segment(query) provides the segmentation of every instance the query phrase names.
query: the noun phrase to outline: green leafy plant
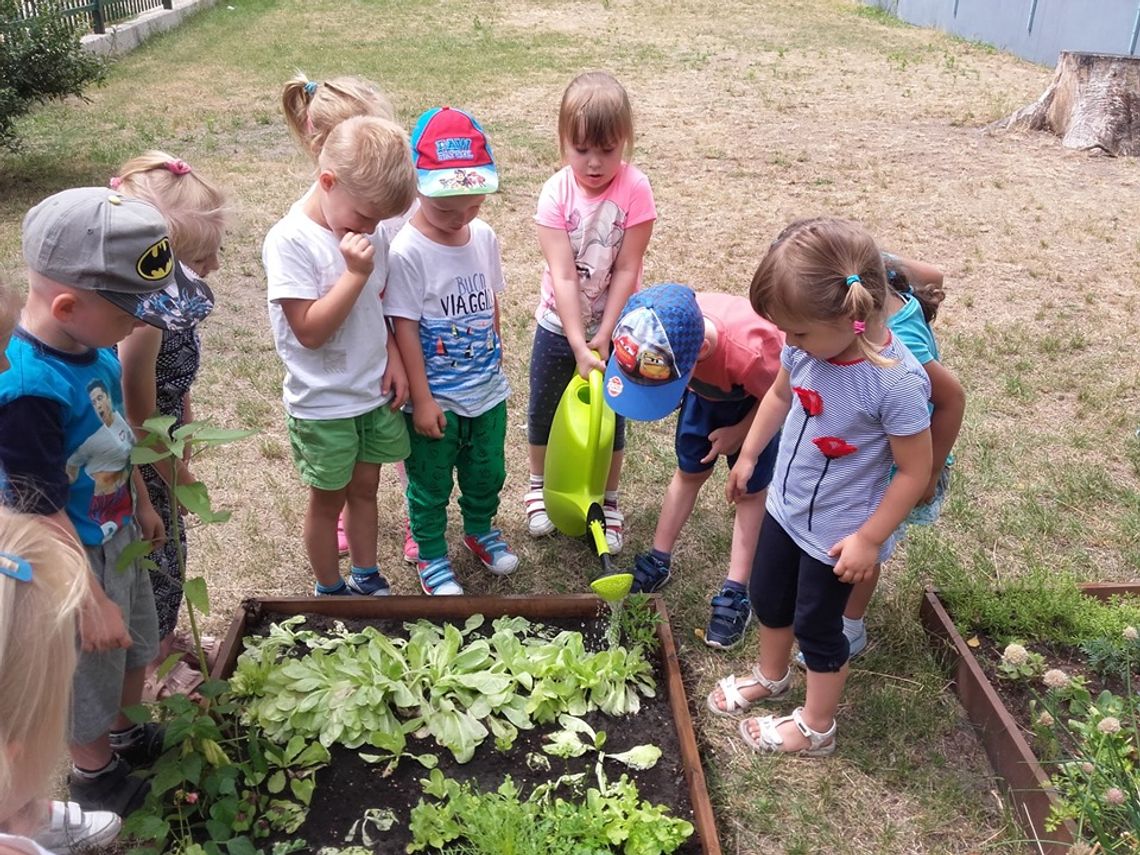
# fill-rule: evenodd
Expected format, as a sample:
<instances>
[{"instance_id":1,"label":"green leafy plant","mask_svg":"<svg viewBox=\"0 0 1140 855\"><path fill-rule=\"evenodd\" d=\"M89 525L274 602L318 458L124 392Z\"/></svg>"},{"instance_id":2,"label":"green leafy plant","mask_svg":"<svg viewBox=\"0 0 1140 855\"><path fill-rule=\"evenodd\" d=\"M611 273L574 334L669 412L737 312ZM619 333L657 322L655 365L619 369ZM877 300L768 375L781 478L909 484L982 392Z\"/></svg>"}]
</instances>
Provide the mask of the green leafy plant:
<instances>
[{"instance_id":1,"label":"green leafy plant","mask_svg":"<svg viewBox=\"0 0 1140 855\"><path fill-rule=\"evenodd\" d=\"M645 594L631 594L623 601L622 606L615 615L619 638L629 647L641 646L648 653L656 653L660 643L657 634L657 627L663 620L661 614L652 606L650 596Z\"/></svg>"},{"instance_id":2,"label":"green leafy plant","mask_svg":"<svg viewBox=\"0 0 1140 855\"><path fill-rule=\"evenodd\" d=\"M190 855L256 855L262 851L254 844L275 832L294 833L303 823L314 788L314 773L331 759L325 746L298 737L274 743L257 728L239 724L239 709L226 681L208 679L198 690L200 702L175 694L156 704L166 726L163 754L151 768L151 788L144 807L127 819L126 833L144 844L132 850L133 855L156 855L165 851ZM155 417L144 422L145 435L131 453L133 464L169 464L178 459L192 459L205 450L250 436L252 432L223 430L198 421L173 429L173 417ZM185 582L186 608L201 670L207 672L198 618L209 613L208 591L203 577L187 577L183 553L177 555ZM174 485L171 505L191 512L202 525L227 521L229 512L214 510L204 483ZM150 710L142 706L128 711L136 722L150 719ZM171 536L177 540L182 520L181 514L171 514ZM274 855L296 850L295 842L274 846Z\"/></svg>"},{"instance_id":3,"label":"green leafy plant","mask_svg":"<svg viewBox=\"0 0 1140 855\"><path fill-rule=\"evenodd\" d=\"M500 751L511 748L519 732L556 719L563 712L579 715L597 709L617 717L638 711L641 697L655 694L652 668L640 646L587 652L582 634L563 630L551 637L522 617L495 619L490 637L478 636L485 619L476 614L463 627L420 621L406 624L408 638L390 638L372 627L353 633L340 626L327 636L296 629L297 619L273 627L265 638L249 638L230 683L232 691L246 702L244 720L263 729L276 742L286 741L298 734L325 744L379 750L364 757L372 763L405 756L408 736L429 736L461 762L467 762L486 738L493 737Z\"/></svg>"},{"instance_id":4,"label":"green leafy plant","mask_svg":"<svg viewBox=\"0 0 1140 855\"><path fill-rule=\"evenodd\" d=\"M645 770L654 767L662 754L660 748L651 744L639 745L618 754L607 754L602 749L606 740L606 734L602 731L595 732L587 722L575 716L563 714L557 719L563 729L547 735L548 743L542 747L546 753L563 758L578 757L590 751L597 751L599 776L605 759L610 759L638 770Z\"/></svg>"},{"instance_id":5,"label":"green leafy plant","mask_svg":"<svg viewBox=\"0 0 1140 855\"><path fill-rule=\"evenodd\" d=\"M997 671L1001 677L1011 680L1028 680L1039 675L1044 671L1045 659L1041 654L1029 650L1019 643L1010 643L1004 650L997 666Z\"/></svg>"},{"instance_id":6,"label":"green leafy plant","mask_svg":"<svg viewBox=\"0 0 1140 855\"><path fill-rule=\"evenodd\" d=\"M1140 597L1113 598L1106 602L1081 593L1079 580L1043 567L999 587L964 573L948 574L938 580L940 597L947 606L959 630L965 635L983 633L998 641L1021 638L1043 643L1055 643L1076 646L1091 639L1119 637L1126 626L1140 626Z\"/></svg>"},{"instance_id":7,"label":"green leafy plant","mask_svg":"<svg viewBox=\"0 0 1140 855\"><path fill-rule=\"evenodd\" d=\"M414 838L407 851L441 850L462 855L584 855L619 852L629 855L661 855L675 851L694 833L690 822L671 816L665 806L654 806L642 800L635 784L624 775L616 782L586 790L583 797L572 799L558 797L556 790L580 784L582 775L567 776L535 788L524 801L510 777L494 792L484 793L433 770L427 779L421 780L425 795L436 801L421 801L412 809L410 827Z\"/></svg>"},{"instance_id":8,"label":"green leafy plant","mask_svg":"<svg viewBox=\"0 0 1140 855\"><path fill-rule=\"evenodd\" d=\"M83 50L80 41L81 30L72 17L62 14L63 3L44 0L36 4L38 15L26 19L20 0L0 0L0 145L15 149L18 141L14 122L40 102L80 95L86 86L103 78L106 69L103 61Z\"/></svg>"},{"instance_id":9,"label":"green leafy plant","mask_svg":"<svg viewBox=\"0 0 1140 855\"><path fill-rule=\"evenodd\" d=\"M1052 810L1046 826L1052 830L1068 819L1076 824L1080 841L1092 841L1105 853L1140 853L1140 700L1133 692L1130 669L1124 672L1125 690L1123 697L1106 690L1093 697L1084 678L1053 669L1042 676L1047 691L1034 706L1038 755L1053 767L1051 782L1058 792L1059 804Z\"/></svg>"}]
</instances>

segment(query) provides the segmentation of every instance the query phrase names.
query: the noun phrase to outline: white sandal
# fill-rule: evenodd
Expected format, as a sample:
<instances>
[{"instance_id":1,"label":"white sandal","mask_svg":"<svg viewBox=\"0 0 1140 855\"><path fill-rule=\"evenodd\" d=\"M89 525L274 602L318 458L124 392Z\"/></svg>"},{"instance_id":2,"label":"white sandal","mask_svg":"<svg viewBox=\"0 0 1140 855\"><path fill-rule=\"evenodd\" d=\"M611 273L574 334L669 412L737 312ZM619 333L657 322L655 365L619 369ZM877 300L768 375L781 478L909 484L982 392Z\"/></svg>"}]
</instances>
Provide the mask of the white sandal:
<instances>
[{"instance_id":1,"label":"white sandal","mask_svg":"<svg viewBox=\"0 0 1140 855\"><path fill-rule=\"evenodd\" d=\"M553 533L556 528L546 512L544 500L543 489L539 488L530 490L524 494L524 502L529 534L533 537L541 537Z\"/></svg>"},{"instance_id":2,"label":"white sandal","mask_svg":"<svg viewBox=\"0 0 1140 855\"><path fill-rule=\"evenodd\" d=\"M616 555L621 552L624 544L624 514L617 506L605 503L603 509L606 531L607 546L611 555Z\"/></svg>"},{"instance_id":3,"label":"white sandal","mask_svg":"<svg viewBox=\"0 0 1140 855\"><path fill-rule=\"evenodd\" d=\"M794 756L819 757L831 755L836 749L837 722L833 719L831 726L826 732L818 732L807 726L802 717L802 707L797 707L791 715L779 717L768 715L752 719L745 719L740 722L739 728L742 739L755 751L763 753L782 753ZM783 749L784 741L778 730L780 726L790 721L809 742L807 747L795 750ZM759 737L754 737L748 726L751 721L756 721L759 727Z\"/></svg>"},{"instance_id":4,"label":"white sandal","mask_svg":"<svg viewBox=\"0 0 1140 855\"><path fill-rule=\"evenodd\" d=\"M717 682L724 696L725 708L718 707L715 698L715 690L707 696L707 706L715 715L732 716L745 711L755 704L760 702L778 699L789 692L792 679L792 670L790 666L783 678L773 681L763 675L758 664L752 667L751 676L738 680L735 675L730 675ZM750 701L742 695L739 689L760 686L768 690L768 694Z\"/></svg>"}]
</instances>

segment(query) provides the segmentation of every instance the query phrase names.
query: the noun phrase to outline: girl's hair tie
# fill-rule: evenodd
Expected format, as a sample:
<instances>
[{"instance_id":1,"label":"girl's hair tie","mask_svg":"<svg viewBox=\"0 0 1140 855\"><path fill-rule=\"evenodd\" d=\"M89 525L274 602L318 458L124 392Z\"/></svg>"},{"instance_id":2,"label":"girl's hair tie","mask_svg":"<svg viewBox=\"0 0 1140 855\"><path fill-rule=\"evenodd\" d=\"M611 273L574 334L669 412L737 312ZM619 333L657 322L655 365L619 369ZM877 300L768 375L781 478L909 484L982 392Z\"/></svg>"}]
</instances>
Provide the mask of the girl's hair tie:
<instances>
[{"instance_id":1,"label":"girl's hair tie","mask_svg":"<svg viewBox=\"0 0 1140 855\"><path fill-rule=\"evenodd\" d=\"M122 183L122 178L118 176L114 176L109 179L108 185L112 189L119 189Z\"/></svg>"},{"instance_id":2,"label":"girl's hair tie","mask_svg":"<svg viewBox=\"0 0 1140 855\"><path fill-rule=\"evenodd\" d=\"M176 175L182 175L189 174L192 170L189 164L180 159L167 161L162 164L165 169Z\"/></svg>"},{"instance_id":3,"label":"girl's hair tie","mask_svg":"<svg viewBox=\"0 0 1140 855\"><path fill-rule=\"evenodd\" d=\"M846 286L849 288L856 283L862 283L859 275L855 274L846 277Z\"/></svg>"},{"instance_id":4,"label":"girl's hair tie","mask_svg":"<svg viewBox=\"0 0 1140 855\"><path fill-rule=\"evenodd\" d=\"M33 569L29 561L16 553L0 552L0 573L20 582L31 582L33 575Z\"/></svg>"},{"instance_id":5,"label":"girl's hair tie","mask_svg":"<svg viewBox=\"0 0 1140 855\"><path fill-rule=\"evenodd\" d=\"M304 84L304 90L306 94L310 97L314 95L316 91L319 84L315 81L309 81Z\"/></svg>"},{"instance_id":6,"label":"girl's hair tie","mask_svg":"<svg viewBox=\"0 0 1140 855\"><path fill-rule=\"evenodd\" d=\"M852 322L852 327L856 336L861 335L865 332L866 326L865 322L860 320L856 320ZM859 277L854 277L857 282Z\"/></svg>"}]
</instances>

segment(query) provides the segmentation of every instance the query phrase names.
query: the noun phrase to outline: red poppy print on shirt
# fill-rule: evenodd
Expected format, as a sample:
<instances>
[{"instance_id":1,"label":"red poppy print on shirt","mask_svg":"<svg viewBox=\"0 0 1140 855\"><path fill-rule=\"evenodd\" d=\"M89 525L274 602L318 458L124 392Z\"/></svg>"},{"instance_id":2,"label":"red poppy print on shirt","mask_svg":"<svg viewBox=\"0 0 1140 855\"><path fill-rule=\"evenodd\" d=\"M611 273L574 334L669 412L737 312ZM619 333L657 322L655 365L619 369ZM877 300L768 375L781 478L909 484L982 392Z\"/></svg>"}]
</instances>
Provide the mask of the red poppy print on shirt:
<instances>
[{"instance_id":1,"label":"red poppy print on shirt","mask_svg":"<svg viewBox=\"0 0 1140 855\"><path fill-rule=\"evenodd\" d=\"M786 467L782 487L783 497L786 501L787 484L791 467L794 461L806 430L807 424L811 417L820 415L823 411L823 398L817 391L801 387L793 387L793 391L799 400L804 413L804 419Z\"/></svg>"},{"instance_id":2,"label":"red poppy print on shirt","mask_svg":"<svg viewBox=\"0 0 1140 855\"><path fill-rule=\"evenodd\" d=\"M824 477L825 478L832 461L851 454L857 451L857 447L840 438L832 436L815 437L812 441L826 458L821 474L813 491L809 505L808 530L811 531L814 511L814 504Z\"/></svg>"}]
</instances>

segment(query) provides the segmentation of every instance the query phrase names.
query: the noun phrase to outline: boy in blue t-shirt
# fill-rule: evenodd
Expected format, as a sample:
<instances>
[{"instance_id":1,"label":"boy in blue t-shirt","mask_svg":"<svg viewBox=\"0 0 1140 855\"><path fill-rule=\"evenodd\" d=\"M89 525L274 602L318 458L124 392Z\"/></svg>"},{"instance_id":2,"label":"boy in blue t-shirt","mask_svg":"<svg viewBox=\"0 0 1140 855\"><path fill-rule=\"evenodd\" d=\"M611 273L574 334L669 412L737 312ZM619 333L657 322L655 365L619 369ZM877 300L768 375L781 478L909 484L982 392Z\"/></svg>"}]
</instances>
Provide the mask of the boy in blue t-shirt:
<instances>
[{"instance_id":1,"label":"boy in blue t-shirt","mask_svg":"<svg viewBox=\"0 0 1140 855\"><path fill-rule=\"evenodd\" d=\"M445 535L453 474L458 477L465 546L495 575L513 573L519 561L493 523L505 477L504 451L508 382L503 372L497 295L505 288L498 241L492 228L477 216L483 200L499 186L489 143L477 122L464 111L443 107L424 112L413 131L412 142L420 205L392 242L389 255L389 278L383 301L410 381L411 408L408 423L412 452L405 463L411 532L418 546L418 572L423 592L433 595L458 595L464 592L451 567Z\"/></svg>"},{"instance_id":2,"label":"boy in blue t-shirt","mask_svg":"<svg viewBox=\"0 0 1140 855\"><path fill-rule=\"evenodd\" d=\"M21 319L5 352L11 368L0 376L0 462L5 502L22 511L46 515L83 544L96 582L80 616L81 651L73 684L70 796L84 808L126 815L141 804L147 784L129 774L133 764L149 762L162 750L162 731L155 724L133 725L120 711L140 700L146 666L157 653L157 622L149 574L136 560L118 569L120 555L137 539L161 543L164 529L129 459L135 436L123 417L119 362L110 348L144 322L163 329L180 329L201 319L204 303L192 284L178 280L164 218L150 205L101 188L78 188L57 193L30 209L23 222L23 250L28 269L29 290Z\"/></svg>"}]
</instances>

